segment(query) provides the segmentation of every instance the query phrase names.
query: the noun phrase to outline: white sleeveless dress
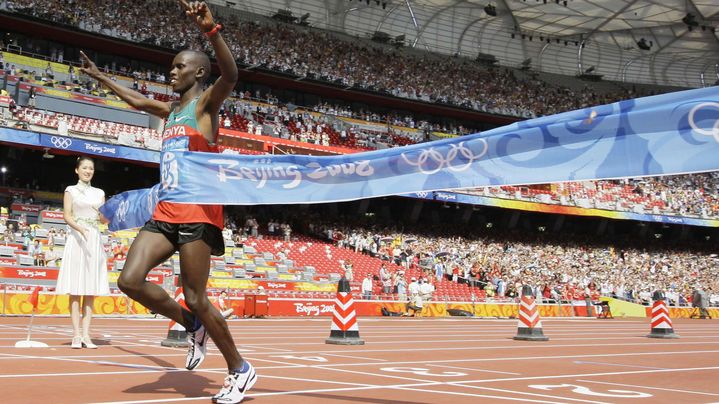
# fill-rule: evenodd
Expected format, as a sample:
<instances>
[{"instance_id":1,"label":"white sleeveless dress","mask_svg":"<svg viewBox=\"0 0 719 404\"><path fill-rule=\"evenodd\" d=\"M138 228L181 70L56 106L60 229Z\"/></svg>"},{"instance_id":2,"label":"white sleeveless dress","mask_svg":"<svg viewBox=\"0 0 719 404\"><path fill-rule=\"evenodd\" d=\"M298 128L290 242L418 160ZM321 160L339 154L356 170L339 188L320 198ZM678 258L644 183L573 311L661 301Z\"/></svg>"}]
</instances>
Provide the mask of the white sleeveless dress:
<instances>
[{"instance_id":1,"label":"white sleeveless dress","mask_svg":"<svg viewBox=\"0 0 719 404\"><path fill-rule=\"evenodd\" d=\"M102 205L105 195L103 190L79 183L78 185L68 186L65 191L70 193L72 197L72 209L75 219L79 225L85 227L87 239L85 240L80 233L68 226L68 231L56 288L56 294L85 295L93 296L110 295L107 273L107 259L101 238L98 208Z\"/></svg>"}]
</instances>

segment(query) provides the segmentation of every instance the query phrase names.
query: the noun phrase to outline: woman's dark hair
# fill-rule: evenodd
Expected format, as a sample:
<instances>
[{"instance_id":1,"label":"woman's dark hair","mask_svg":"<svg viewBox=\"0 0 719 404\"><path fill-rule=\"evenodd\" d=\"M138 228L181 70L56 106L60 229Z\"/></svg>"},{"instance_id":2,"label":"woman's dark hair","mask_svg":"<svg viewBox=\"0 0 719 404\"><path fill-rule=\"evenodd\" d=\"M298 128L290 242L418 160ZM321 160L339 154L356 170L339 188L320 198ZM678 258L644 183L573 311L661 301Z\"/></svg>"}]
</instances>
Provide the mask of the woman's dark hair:
<instances>
[{"instance_id":1,"label":"woman's dark hair","mask_svg":"<svg viewBox=\"0 0 719 404\"><path fill-rule=\"evenodd\" d=\"M76 163L76 168L79 168L82 162L84 161L88 161L93 163L94 166L94 161L92 158L85 156L81 156L77 158Z\"/></svg>"}]
</instances>

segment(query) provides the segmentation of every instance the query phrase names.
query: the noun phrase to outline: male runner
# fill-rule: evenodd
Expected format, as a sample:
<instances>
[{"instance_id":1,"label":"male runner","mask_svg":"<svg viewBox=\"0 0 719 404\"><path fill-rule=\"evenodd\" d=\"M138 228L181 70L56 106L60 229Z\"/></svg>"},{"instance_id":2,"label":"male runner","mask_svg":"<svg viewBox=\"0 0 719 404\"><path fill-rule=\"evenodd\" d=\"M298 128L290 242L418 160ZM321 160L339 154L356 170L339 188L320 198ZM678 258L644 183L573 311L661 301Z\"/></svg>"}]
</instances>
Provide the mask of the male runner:
<instances>
[{"instance_id":1,"label":"male runner","mask_svg":"<svg viewBox=\"0 0 719 404\"><path fill-rule=\"evenodd\" d=\"M150 221L142 228L130 249L118 285L123 292L149 309L174 320L186 327L190 344L185 367L191 371L204 360L208 333L226 360L229 373L220 392L212 398L214 403L240 403L257 378L253 367L241 357L237 350L224 318L209 301L206 292L211 255L224 255L224 243L221 231L223 227L223 206L178 204L159 202ZM221 105L232 91L237 81L238 71L230 51L219 31L222 27L214 22L213 16L205 3L180 1L188 16L192 18L213 46L222 75L203 92L203 88L210 75L210 60L205 53L186 49L175 56L170 73L170 84L175 92L180 94L180 101L168 103L149 99L137 92L118 84L100 72L92 61L82 52L83 64L81 70L115 92L121 98L136 109L158 116L166 120L162 143L162 150L216 151L214 145L218 131L218 116ZM145 280L149 271L172 256L178 249L180 257L180 266L185 302L191 311L185 310L160 287Z\"/></svg>"}]
</instances>

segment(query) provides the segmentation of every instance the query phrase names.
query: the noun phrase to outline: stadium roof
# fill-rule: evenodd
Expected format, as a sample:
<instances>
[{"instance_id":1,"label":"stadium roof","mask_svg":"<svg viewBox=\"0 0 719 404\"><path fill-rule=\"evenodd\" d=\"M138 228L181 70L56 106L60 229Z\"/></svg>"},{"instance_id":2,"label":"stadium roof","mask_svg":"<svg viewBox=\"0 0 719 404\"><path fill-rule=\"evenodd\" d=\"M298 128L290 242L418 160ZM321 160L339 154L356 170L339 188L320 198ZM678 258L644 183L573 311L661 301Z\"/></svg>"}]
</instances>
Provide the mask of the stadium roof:
<instances>
[{"instance_id":1,"label":"stadium roof","mask_svg":"<svg viewBox=\"0 0 719 404\"><path fill-rule=\"evenodd\" d=\"M516 66L532 57L532 69L542 71L573 75L593 67L593 71L610 80L691 87L713 85L719 77L719 6L715 0L349 0L247 0L214 2L267 16L281 9L288 9L297 17L310 13L307 20L313 27L337 30L351 35L370 36L380 30L393 39L403 35L406 46L448 54L458 54L473 57L480 53L495 55L501 65Z\"/></svg>"}]
</instances>

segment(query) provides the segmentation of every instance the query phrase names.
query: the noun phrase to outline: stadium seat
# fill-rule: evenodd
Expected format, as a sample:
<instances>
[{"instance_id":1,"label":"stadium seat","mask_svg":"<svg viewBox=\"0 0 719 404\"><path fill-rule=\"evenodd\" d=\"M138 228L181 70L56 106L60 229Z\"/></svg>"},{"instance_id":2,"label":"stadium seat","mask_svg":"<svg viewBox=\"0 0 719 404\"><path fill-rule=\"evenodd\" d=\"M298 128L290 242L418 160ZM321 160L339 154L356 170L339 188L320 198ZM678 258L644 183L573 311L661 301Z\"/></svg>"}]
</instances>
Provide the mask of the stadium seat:
<instances>
[{"instance_id":1,"label":"stadium seat","mask_svg":"<svg viewBox=\"0 0 719 404\"><path fill-rule=\"evenodd\" d=\"M32 266L34 265L34 261L33 257L26 255L18 254L16 255L17 261L17 263L22 266Z\"/></svg>"},{"instance_id":2,"label":"stadium seat","mask_svg":"<svg viewBox=\"0 0 719 404\"><path fill-rule=\"evenodd\" d=\"M0 256L9 257L14 257L17 251L17 248L8 246L0 246Z\"/></svg>"}]
</instances>

